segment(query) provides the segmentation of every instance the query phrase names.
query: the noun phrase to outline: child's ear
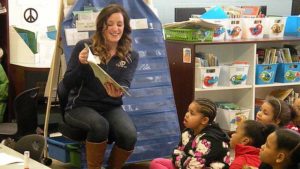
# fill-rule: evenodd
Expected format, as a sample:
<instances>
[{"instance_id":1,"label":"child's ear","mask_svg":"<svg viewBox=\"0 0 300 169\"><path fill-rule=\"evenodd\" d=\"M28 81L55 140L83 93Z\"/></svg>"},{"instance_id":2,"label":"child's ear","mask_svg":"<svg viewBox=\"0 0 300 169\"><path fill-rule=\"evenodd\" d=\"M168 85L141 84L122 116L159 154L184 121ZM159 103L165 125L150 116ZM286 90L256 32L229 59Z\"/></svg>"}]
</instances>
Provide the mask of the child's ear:
<instances>
[{"instance_id":1,"label":"child's ear","mask_svg":"<svg viewBox=\"0 0 300 169\"><path fill-rule=\"evenodd\" d=\"M244 136L241 141L242 144L245 145L251 145L252 141L252 139L248 137Z\"/></svg>"},{"instance_id":2,"label":"child's ear","mask_svg":"<svg viewBox=\"0 0 300 169\"><path fill-rule=\"evenodd\" d=\"M204 125L208 124L209 120L209 118L207 117L203 117L201 120L201 124Z\"/></svg>"},{"instance_id":3,"label":"child's ear","mask_svg":"<svg viewBox=\"0 0 300 169\"><path fill-rule=\"evenodd\" d=\"M286 158L286 154L282 152L279 152L277 155L276 159L276 163L282 163Z\"/></svg>"}]
</instances>

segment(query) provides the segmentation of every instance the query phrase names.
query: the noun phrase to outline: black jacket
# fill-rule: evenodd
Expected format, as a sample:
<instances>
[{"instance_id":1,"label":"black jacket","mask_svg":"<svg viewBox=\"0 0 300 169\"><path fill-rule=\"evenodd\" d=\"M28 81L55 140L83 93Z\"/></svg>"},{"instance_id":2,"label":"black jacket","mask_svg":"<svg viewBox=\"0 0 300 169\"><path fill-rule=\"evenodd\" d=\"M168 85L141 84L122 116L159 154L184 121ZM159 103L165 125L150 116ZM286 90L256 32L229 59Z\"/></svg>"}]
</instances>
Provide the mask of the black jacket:
<instances>
[{"instance_id":1,"label":"black jacket","mask_svg":"<svg viewBox=\"0 0 300 169\"><path fill-rule=\"evenodd\" d=\"M82 106L87 106L93 108L97 110L102 110L109 109L113 107L123 105L122 98L113 98L108 95L104 87L100 82L95 76L91 68L88 64L81 64L78 57L81 50L85 47L83 43L91 44L91 40L83 40L78 42L72 52L71 57L68 63L67 69L63 79L63 83L65 87L69 92L68 101L66 108L66 110L71 109L75 107ZM126 88L129 88L138 64L138 60L139 58L136 52L133 51L127 55L126 61L121 60L118 56L113 56L110 61L106 64L101 63L100 66L117 82L122 86Z\"/></svg>"}]
</instances>

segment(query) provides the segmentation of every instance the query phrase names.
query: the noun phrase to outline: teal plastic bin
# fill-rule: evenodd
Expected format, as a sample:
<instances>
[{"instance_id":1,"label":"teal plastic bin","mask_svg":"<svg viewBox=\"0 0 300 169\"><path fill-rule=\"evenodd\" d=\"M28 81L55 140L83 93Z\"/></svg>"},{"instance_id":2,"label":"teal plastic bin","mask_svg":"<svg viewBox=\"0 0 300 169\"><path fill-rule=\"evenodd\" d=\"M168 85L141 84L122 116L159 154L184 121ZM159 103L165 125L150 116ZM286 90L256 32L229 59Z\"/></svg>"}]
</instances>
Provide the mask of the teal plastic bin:
<instances>
[{"instance_id":1,"label":"teal plastic bin","mask_svg":"<svg viewBox=\"0 0 300 169\"><path fill-rule=\"evenodd\" d=\"M300 80L300 63L279 63L278 67L277 68L276 76L275 81L278 82L284 83L295 82L299 82Z\"/></svg>"},{"instance_id":2,"label":"teal plastic bin","mask_svg":"<svg viewBox=\"0 0 300 169\"><path fill-rule=\"evenodd\" d=\"M68 145L78 145L79 143L66 138L62 136L58 137L55 137L47 138L48 148L49 157L53 158L54 159L58 160L65 163L69 163L70 161L70 153L68 148Z\"/></svg>"},{"instance_id":3,"label":"teal plastic bin","mask_svg":"<svg viewBox=\"0 0 300 169\"><path fill-rule=\"evenodd\" d=\"M257 64L256 67L256 84L270 84L274 83L275 78L278 64Z\"/></svg>"},{"instance_id":4,"label":"teal plastic bin","mask_svg":"<svg viewBox=\"0 0 300 169\"><path fill-rule=\"evenodd\" d=\"M300 36L300 17L298 16L291 16L287 17L285 29L284 35L287 36Z\"/></svg>"}]
</instances>

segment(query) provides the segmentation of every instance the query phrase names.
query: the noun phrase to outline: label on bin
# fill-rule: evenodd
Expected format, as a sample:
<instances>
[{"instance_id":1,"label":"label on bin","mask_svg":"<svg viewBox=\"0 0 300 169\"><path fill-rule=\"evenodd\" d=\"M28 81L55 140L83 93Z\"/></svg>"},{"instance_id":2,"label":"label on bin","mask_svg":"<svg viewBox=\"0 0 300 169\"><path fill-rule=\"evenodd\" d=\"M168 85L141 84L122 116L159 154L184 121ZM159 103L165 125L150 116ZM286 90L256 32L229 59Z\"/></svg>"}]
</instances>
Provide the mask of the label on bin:
<instances>
[{"instance_id":1,"label":"label on bin","mask_svg":"<svg viewBox=\"0 0 300 169\"><path fill-rule=\"evenodd\" d=\"M272 78L273 72L262 71L259 76L260 79L264 82L270 82L270 81Z\"/></svg>"}]
</instances>

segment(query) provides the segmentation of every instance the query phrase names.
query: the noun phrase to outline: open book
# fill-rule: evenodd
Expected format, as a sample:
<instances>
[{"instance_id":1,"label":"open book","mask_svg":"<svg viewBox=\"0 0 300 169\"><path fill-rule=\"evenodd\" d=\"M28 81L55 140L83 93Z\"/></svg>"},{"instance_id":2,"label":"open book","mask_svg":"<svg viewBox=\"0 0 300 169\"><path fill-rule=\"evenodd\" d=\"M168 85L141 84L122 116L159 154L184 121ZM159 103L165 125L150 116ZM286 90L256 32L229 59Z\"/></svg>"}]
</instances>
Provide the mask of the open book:
<instances>
[{"instance_id":1,"label":"open book","mask_svg":"<svg viewBox=\"0 0 300 169\"><path fill-rule=\"evenodd\" d=\"M117 88L129 96L130 96L129 92L126 90L119 84L108 74L97 64L97 60L98 58L98 63L100 63L99 57L97 57L94 55L92 53L88 45L85 42L85 46L88 50L88 58L87 60L93 71L96 77L99 79L103 86L104 86L105 83L109 83L113 84L115 88Z\"/></svg>"}]
</instances>

